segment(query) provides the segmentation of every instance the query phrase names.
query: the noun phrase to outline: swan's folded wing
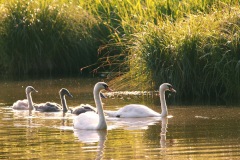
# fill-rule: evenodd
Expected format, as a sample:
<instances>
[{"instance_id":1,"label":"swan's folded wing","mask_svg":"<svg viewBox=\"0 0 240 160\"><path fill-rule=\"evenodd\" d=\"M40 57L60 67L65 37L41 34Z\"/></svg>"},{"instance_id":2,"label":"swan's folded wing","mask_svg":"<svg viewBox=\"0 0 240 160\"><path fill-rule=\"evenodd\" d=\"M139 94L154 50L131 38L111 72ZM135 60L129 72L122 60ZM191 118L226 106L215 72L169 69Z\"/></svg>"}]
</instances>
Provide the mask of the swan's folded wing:
<instances>
[{"instance_id":1,"label":"swan's folded wing","mask_svg":"<svg viewBox=\"0 0 240 160\"><path fill-rule=\"evenodd\" d=\"M14 103L12 107L13 109L20 110L28 110L29 109L28 104L28 100L26 99L22 100L19 100Z\"/></svg>"},{"instance_id":2,"label":"swan's folded wing","mask_svg":"<svg viewBox=\"0 0 240 160\"><path fill-rule=\"evenodd\" d=\"M106 114L110 117L129 118L133 118L148 117L156 117L160 116L160 114L154 111L146 106L139 104L130 104L128 105L127 105L122 108L121 108L117 111L105 111Z\"/></svg>"},{"instance_id":3,"label":"swan's folded wing","mask_svg":"<svg viewBox=\"0 0 240 160\"><path fill-rule=\"evenodd\" d=\"M56 112L61 111L61 105L57 104L58 103L47 102L45 103L35 104L34 107L37 111L44 112Z\"/></svg>"},{"instance_id":4,"label":"swan's folded wing","mask_svg":"<svg viewBox=\"0 0 240 160\"><path fill-rule=\"evenodd\" d=\"M71 109L73 110L72 113L76 115L77 115L87 112L91 111L96 112L96 108L95 108L88 104L82 104L79 106Z\"/></svg>"}]
</instances>

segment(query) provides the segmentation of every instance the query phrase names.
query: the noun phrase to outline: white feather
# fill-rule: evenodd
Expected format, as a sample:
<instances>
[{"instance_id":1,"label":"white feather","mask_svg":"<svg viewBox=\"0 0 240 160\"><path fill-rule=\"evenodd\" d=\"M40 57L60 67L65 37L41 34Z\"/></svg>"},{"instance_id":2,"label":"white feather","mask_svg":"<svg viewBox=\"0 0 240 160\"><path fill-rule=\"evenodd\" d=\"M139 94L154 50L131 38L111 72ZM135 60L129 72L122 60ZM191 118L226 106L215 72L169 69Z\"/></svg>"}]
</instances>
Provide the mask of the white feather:
<instances>
[{"instance_id":1,"label":"white feather","mask_svg":"<svg viewBox=\"0 0 240 160\"><path fill-rule=\"evenodd\" d=\"M116 111L105 111L106 114L110 117L132 118L149 117L164 117L168 115L167 107L165 97L165 91L169 91L176 92L169 83L163 83L159 88L160 99L161 105L162 113L160 114L154 111L146 106L139 104L130 104L123 107Z\"/></svg>"},{"instance_id":2,"label":"white feather","mask_svg":"<svg viewBox=\"0 0 240 160\"><path fill-rule=\"evenodd\" d=\"M74 116L73 122L74 128L77 129L83 129L83 130L87 129L91 130L92 129L96 129L99 121L99 115L94 112L89 111L84 113L83 113L75 117Z\"/></svg>"}]
</instances>

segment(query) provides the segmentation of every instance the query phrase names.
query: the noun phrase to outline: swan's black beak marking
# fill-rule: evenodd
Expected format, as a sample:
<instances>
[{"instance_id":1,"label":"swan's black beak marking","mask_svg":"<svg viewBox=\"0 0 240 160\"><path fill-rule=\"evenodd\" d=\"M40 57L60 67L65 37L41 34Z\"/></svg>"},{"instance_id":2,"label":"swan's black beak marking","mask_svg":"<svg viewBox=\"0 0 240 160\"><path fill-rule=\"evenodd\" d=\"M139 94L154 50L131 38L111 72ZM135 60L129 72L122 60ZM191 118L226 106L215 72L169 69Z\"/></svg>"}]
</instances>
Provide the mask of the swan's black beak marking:
<instances>
[{"instance_id":1,"label":"swan's black beak marking","mask_svg":"<svg viewBox=\"0 0 240 160\"><path fill-rule=\"evenodd\" d=\"M108 85L104 84L103 84L104 87L106 91L112 92L111 91L113 90L108 87Z\"/></svg>"}]
</instances>

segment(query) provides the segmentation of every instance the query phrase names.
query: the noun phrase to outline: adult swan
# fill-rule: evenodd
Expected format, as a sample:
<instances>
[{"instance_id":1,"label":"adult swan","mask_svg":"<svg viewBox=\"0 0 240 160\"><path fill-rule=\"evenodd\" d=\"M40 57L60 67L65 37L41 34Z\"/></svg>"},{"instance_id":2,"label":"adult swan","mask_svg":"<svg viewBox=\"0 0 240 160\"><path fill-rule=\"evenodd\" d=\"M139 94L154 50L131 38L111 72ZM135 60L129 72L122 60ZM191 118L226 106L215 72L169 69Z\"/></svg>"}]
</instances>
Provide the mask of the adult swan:
<instances>
[{"instance_id":1,"label":"adult swan","mask_svg":"<svg viewBox=\"0 0 240 160\"><path fill-rule=\"evenodd\" d=\"M99 82L95 84L93 92L96 106L98 113L92 112L86 112L79 115L73 119L73 125L75 129L92 130L100 130L107 129L107 126L103 110L102 101L101 102L100 92L103 88L104 89L107 91L111 91L111 90L106 83L102 82Z\"/></svg>"},{"instance_id":2,"label":"adult swan","mask_svg":"<svg viewBox=\"0 0 240 160\"><path fill-rule=\"evenodd\" d=\"M161 105L162 113L160 114L154 111L146 106L138 104L130 104L125 106L117 111L105 111L106 114L110 117L132 118L149 117L164 117L168 115L167 107L165 97L165 91L177 92L173 89L173 88L171 84L167 83L163 83L159 88L160 99Z\"/></svg>"}]
</instances>

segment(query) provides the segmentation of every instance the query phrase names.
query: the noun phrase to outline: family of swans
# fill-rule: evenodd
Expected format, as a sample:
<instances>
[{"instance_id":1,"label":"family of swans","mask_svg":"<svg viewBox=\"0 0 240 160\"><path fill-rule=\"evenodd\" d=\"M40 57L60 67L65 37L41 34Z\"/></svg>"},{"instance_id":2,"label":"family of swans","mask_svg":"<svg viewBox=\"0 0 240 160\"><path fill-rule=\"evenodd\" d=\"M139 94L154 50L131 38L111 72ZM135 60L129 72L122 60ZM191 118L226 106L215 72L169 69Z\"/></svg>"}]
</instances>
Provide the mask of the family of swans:
<instances>
[{"instance_id":1,"label":"family of swans","mask_svg":"<svg viewBox=\"0 0 240 160\"><path fill-rule=\"evenodd\" d=\"M168 114L166 102L165 97L165 91L177 92L173 88L171 84L167 83L163 83L159 88L160 101L162 113L161 114L151 109L146 106L139 104L130 104L123 107L116 111L111 111L103 110L103 104L101 98L105 96L101 94L101 90L112 91L109 87L105 82L97 82L94 87L93 92L96 108L90 105L81 104L80 106L73 108L69 109L67 105L65 96L73 97L67 89L63 88L59 91L61 101L61 105L56 103L51 102L41 103L39 104L33 103L31 93L38 92L31 86L26 86L26 95L27 99L17 101L13 104L12 108L18 110L27 110L31 111L34 110L42 112L57 112L61 111L65 114L70 109L71 113L76 115L73 120L73 126L75 129L92 130L100 130L107 129L107 125L106 121L105 116L106 115L110 117L129 118L152 117L166 117Z\"/></svg>"}]
</instances>

